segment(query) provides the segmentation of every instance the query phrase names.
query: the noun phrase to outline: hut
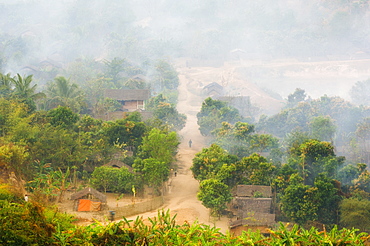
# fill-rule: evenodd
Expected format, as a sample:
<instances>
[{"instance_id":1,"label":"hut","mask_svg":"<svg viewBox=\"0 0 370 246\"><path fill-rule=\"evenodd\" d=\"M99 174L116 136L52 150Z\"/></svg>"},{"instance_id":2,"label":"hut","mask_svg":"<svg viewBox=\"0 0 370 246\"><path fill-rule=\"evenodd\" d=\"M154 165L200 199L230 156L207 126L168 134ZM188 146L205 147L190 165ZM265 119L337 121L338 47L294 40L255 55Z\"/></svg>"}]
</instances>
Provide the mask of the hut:
<instances>
[{"instance_id":1,"label":"hut","mask_svg":"<svg viewBox=\"0 0 370 246\"><path fill-rule=\"evenodd\" d=\"M259 228L272 226L275 222L275 214L273 213L272 202L272 191L270 186L248 185L238 185L236 191L232 204L233 209L236 209L236 220L229 222L230 229L241 227L246 228L259 227Z\"/></svg>"},{"instance_id":2,"label":"hut","mask_svg":"<svg viewBox=\"0 0 370 246\"><path fill-rule=\"evenodd\" d=\"M114 99L121 103L122 107L122 111L127 111L132 112L138 110L145 110L145 101L149 99L150 97L150 90L144 89L109 89L105 90L105 97Z\"/></svg>"},{"instance_id":3,"label":"hut","mask_svg":"<svg viewBox=\"0 0 370 246\"><path fill-rule=\"evenodd\" d=\"M129 172L133 173L133 168L130 166L126 164L121 161L117 160L111 160L111 161L105 164L104 166L107 166L117 168L123 168L121 167L127 168Z\"/></svg>"},{"instance_id":4,"label":"hut","mask_svg":"<svg viewBox=\"0 0 370 246\"><path fill-rule=\"evenodd\" d=\"M219 96L223 96L224 94L224 87L219 84L215 82L213 82L203 87L202 92L203 95L207 97L211 97L214 98Z\"/></svg>"},{"instance_id":5,"label":"hut","mask_svg":"<svg viewBox=\"0 0 370 246\"><path fill-rule=\"evenodd\" d=\"M76 211L101 211L103 206L104 205L105 205L107 201L107 197L102 193L90 187L88 187L71 195L71 200L74 200L74 207Z\"/></svg>"}]
</instances>

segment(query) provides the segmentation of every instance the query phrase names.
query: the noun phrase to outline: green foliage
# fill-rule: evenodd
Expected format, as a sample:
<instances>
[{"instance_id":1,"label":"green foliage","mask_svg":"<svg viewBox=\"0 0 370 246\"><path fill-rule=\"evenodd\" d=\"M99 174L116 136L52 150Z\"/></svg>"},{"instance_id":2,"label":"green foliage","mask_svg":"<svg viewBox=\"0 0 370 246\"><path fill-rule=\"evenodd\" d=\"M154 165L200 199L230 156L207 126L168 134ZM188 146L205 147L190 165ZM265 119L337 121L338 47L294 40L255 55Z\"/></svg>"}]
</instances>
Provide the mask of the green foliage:
<instances>
[{"instance_id":1,"label":"green foliage","mask_svg":"<svg viewBox=\"0 0 370 246\"><path fill-rule=\"evenodd\" d=\"M158 60L154 65L155 69L151 82L153 88L157 88L158 91L162 91L166 89L171 89L169 90L175 89L178 87L179 83L178 73L176 71L173 66L166 61L164 60Z\"/></svg>"},{"instance_id":2,"label":"green foliage","mask_svg":"<svg viewBox=\"0 0 370 246\"><path fill-rule=\"evenodd\" d=\"M75 113L68 107L62 106L58 106L58 107L53 109L49 111L47 115L50 119L50 124L55 127L59 126L63 128L68 128L75 124L79 119L79 115Z\"/></svg>"},{"instance_id":3,"label":"green foliage","mask_svg":"<svg viewBox=\"0 0 370 246\"><path fill-rule=\"evenodd\" d=\"M104 190L104 192L109 191L119 193L130 193L132 185L135 185L135 178L134 174L130 172L127 168L123 167L118 169L118 168L111 167L105 166L97 167L93 170L92 177L90 181L93 187L99 190Z\"/></svg>"},{"instance_id":4,"label":"green foliage","mask_svg":"<svg viewBox=\"0 0 370 246\"><path fill-rule=\"evenodd\" d=\"M334 148L332 144L328 142L320 141L313 139L306 141L299 146L298 149L294 148L290 149L291 157L289 158L296 159L299 166L301 172L306 184L312 185L314 180L317 175L321 173L325 173L330 177L335 178L338 170L344 161L344 157L336 157L334 153Z\"/></svg>"},{"instance_id":5,"label":"green foliage","mask_svg":"<svg viewBox=\"0 0 370 246\"><path fill-rule=\"evenodd\" d=\"M134 167L135 172L139 173L142 182L140 182L140 186L144 185L144 184L155 188L157 192L160 192L160 188L161 188L164 181L168 180L170 172L170 170L169 166L165 163L158 160L154 158L143 159L137 158L134 163L133 167Z\"/></svg>"},{"instance_id":6,"label":"green foliage","mask_svg":"<svg viewBox=\"0 0 370 246\"><path fill-rule=\"evenodd\" d=\"M77 84L71 82L62 76L54 78L54 82L48 84L46 92L47 97L46 104L46 109L50 109L55 108L59 106L67 107L71 109L75 112L79 112L82 108L82 107L86 106L84 102L84 96Z\"/></svg>"},{"instance_id":7,"label":"green foliage","mask_svg":"<svg viewBox=\"0 0 370 246\"><path fill-rule=\"evenodd\" d=\"M282 212L289 218L295 222L302 225L306 223L306 222L310 220L314 221L318 219L317 212L318 208L318 204L314 200L315 193L316 189L312 187L306 185L300 184L290 185L285 189L284 194L281 199L282 208Z\"/></svg>"},{"instance_id":8,"label":"green foliage","mask_svg":"<svg viewBox=\"0 0 370 246\"><path fill-rule=\"evenodd\" d=\"M10 74L11 73L5 74L1 74L0 72L0 97L9 98L11 94L12 90L12 78Z\"/></svg>"},{"instance_id":9,"label":"green foliage","mask_svg":"<svg viewBox=\"0 0 370 246\"><path fill-rule=\"evenodd\" d=\"M176 132L170 132L162 131L156 128L152 128L149 132L147 136L143 137L142 145L140 146L140 150L139 157L142 159L146 159L153 158L159 161L164 163L169 166L174 160L175 153L179 144L179 140L178 136Z\"/></svg>"},{"instance_id":10,"label":"green foliage","mask_svg":"<svg viewBox=\"0 0 370 246\"><path fill-rule=\"evenodd\" d=\"M5 200L0 200L0 229L1 233L0 240L0 244L5 245L38 245L42 244L44 245L51 244L52 240L52 234L55 230L53 225L48 222L43 212L43 207L37 203L29 202L24 204L16 203L12 203Z\"/></svg>"},{"instance_id":11,"label":"green foliage","mask_svg":"<svg viewBox=\"0 0 370 246\"><path fill-rule=\"evenodd\" d=\"M36 105L35 101L38 99L42 98L46 95L40 92L36 93L36 89L37 85L31 85L33 77L33 75L30 75L24 78L20 75L18 74L12 80L13 85L14 83L14 89L12 93L12 96L28 106L29 112L36 110Z\"/></svg>"},{"instance_id":12,"label":"green foliage","mask_svg":"<svg viewBox=\"0 0 370 246\"><path fill-rule=\"evenodd\" d=\"M294 93L288 95L288 104L285 106L288 108L292 108L298 105L298 103L304 101L306 97L306 95L305 90L298 88L295 89Z\"/></svg>"},{"instance_id":13,"label":"green foliage","mask_svg":"<svg viewBox=\"0 0 370 246\"><path fill-rule=\"evenodd\" d=\"M213 100L213 99L209 97L202 103L201 111L197 115L199 128L202 135L207 136L214 130L221 127L222 122L227 122L233 124L237 122L242 120L243 118L239 113L237 109L232 107L228 105L228 103L217 100Z\"/></svg>"},{"instance_id":14,"label":"green foliage","mask_svg":"<svg viewBox=\"0 0 370 246\"><path fill-rule=\"evenodd\" d=\"M136 114L130 114L124 119L117 120L114 122L110 122L104 127L104 131L109 143L112 145L117 142L121 144L125 144L130 147L136 151L138 147L142 142L142 139L147 130L146 126Z\"/></svg>"},{"instance_id":15,"label":"green foliage","mask_svg":"<svg viewBox=\"0 0 370 246\"><path fill-rule=\"evenodd\" d=\"M286 109L277 114L270 117L262 117L258 123L257 128L279 137L284 138L286 134L297 131L309 133L309 123L316 117L323 117L331 120L322 125L323 129L320 130L325 132L325 134L329 134L333 132L333 123L335 123L337 140L342 143L348 141L345 136L351 132L355 131L357 123L363 118L369 115L368 109L363 107L358 107L353 105L341 98L337 97L329 97L325 95L318 99L299 103L298 105L292 108ZM319 125L326 121L321 121L321 123L317 123L315 128L320 129Z\"/></svg>"},{"instance_id":16,"label":"green foliage","mask_svg":"<svg viewBox=\"0 0 370 246\"><path fill-rule=\"evenodd\" d=\"M186 121L186 117L184 114L180 114L174 106L168 103L160 103L154 111L153 114L154 116L170 126L172 131L173 130L180 131L185 125Z\"/></svg>"},{"instance_id":17,"label":"green foliage","mask_svg":"<svg viewBox=\"0 0 370 246\"><path fill-rule=\"evenodd\" d=\"M215 214L216 215L220 215L222 211L226 209L227 208L226 204L232 200L232 196L229 188L227 185L216 179L209 179L201 181L199 188L199 191L197 196L204 206L211 209Z\"/></svg>"},{"instance_id":18,"label":"green foliage","mask_svg":"<svg viewBox=\"0 0 370 246\"><path fill-rule=\"evenodd\" d=\"M366 200L361 200L354 198L350 198L348 199L344 199L340 204L340 211L341 215L340 220L340 225L344 227L351 228L357 228L363 231L370 231L370 201Z\"/></svg>"},{"instance_id":19,"label":"green foliage","mask_svg":"<svg viewBox=\"0 0 370 246\"><path fill-rule=\"evenodd\" d=\"M240 175L244 177L244 184L259 185L271 185L272 180L274 177L274 173L276 168L273 164L268 162L266 158L257 154L253 154L249 157L245 157L239 161L241 167L239 171Z\"/></svg>"},{"instance_id":20,"label":"green foliage","mask_svg":"<svg viewBox=\"0 0 370 246\"><path fill-rule=\"evenodd\" d=\"M191 168L192 172L193 172L194 178L200 181L211 178L215 178L215 177L224 164L231 164L237 162L238 158L233 155L229 155L226 151L216 144L212 144L209 148L204 148L201 152L197 153L193 160L193 164Z\"/></svg>"},{"instance_id":21,"label":"green foliage","mask_svg":"<svg viewBox=\"0 0 370 246\"><path fill-rule=\"evenodd\" d=\"M149 100L146 106L147 110L153 111L153 116L154 114L155 118L159 119L164 123L170 126L172 130L176 130L178 131L182 129L185 125L186 121L186 117L184 114L180 114L177 110L174 104L170 102L170 101L165 95L164 97L163 93L149 99Z\"/></svg>"},{"instance_id":22,"label":"green foliage","mask_svg":"<svg viewBox=\"0 0 370 246\"><path fill-rule=\"evenodd\" d=\"M309 124L310 134L313 138L323 141L331 141L331 143L334 139L334 136L336 131L336 127L333 121L330 117L329 117L320 116L312 118L312 119Z\"/></svg>"},{"instance_id":23,"label":"green foliage","mask_svg":"<svg viewBox=\"0 0 370 246\"><path fill-rule=\"evenodd\" d=\"M85 160L88 155L88 152L85 152L84 147L81 140L83 134L79 134L69 129L58 127L54 127L49 125L45 125L35 136L35 140L30 146L30 154L33 160L38 160L43 161L47 163L51 163L51 166L57 168L59 167L63 169L77 165L79 166Z\"/></svg>"},{"instance_id":24,"label":"green foliage","mask_svg":"<svg viewBox=\"0 0 370 246\"><path fill-rule=\"evenodd\" d=\"M299 182L293 182L285 189L281 198L282 212L289 218L301 225L303 225L309 221L318 221L324 224L336 224L338 220L339 203L341 199L338 190L334 184L334 180L330 179L324 175L320 175L315 181L314 186L305 185Z\"/></svg>"},{"instance_id":25,"label":"green foliage","mask_svg":"<svg viewBox=\"0 0 370 246\"><path fill-rule=\"evenodd\" d=\"M22 177L26 172L29 168L28 163L29 165L29 153L25 147L11 144L5 144L1 146L0 147L0 168L4 168L9 172L14 172L17 176Z\"/></svg>"},{"instance_id":26,"label":"green foliage","mask_svg":"<svg viewBox=\"0 0 370 246\"><path fill-rule=\"evenodd\" d=\"M46 203L56 201L61 201L64 193L70 186L69 177L70 179L70 171L68 167L64 173L61 169L54 171L53 168L48 165L42 166L42 163L39 163L39 172L35 174L35 178L27 184L27 188L32 191L35 198L40 202Z\"/></svg>"},{"instance_id":27,"label":"green foliage","mask_svg":"<svg viewBox=\"0 0 370 246\"><path fill-rule=\"evenodd\" d=\"M360 104L370 106L370 101L368 96L370 93L370 79L368 79L364 81L359 81L354 85L352 87L350 91L350 95L353 102L357 104Z\"/></svg>"}]
</instances>

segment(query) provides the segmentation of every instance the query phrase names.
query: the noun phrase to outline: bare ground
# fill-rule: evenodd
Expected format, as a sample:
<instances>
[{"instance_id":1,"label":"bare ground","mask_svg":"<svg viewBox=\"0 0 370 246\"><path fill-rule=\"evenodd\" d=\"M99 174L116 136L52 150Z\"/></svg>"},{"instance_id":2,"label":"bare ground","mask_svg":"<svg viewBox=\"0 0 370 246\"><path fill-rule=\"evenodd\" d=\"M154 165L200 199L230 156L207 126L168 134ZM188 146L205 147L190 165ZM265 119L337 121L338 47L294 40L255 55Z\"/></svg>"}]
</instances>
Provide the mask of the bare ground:
<instances>
[{"instance_id":1,"label":"bare ground","mask_svg":"<svg viewBox=\"0 0 370 246\"><path fill-rule=\"evenodd\" d=\"M199 186L199 182L193 178L190 168L192 165L192 161L196 153L200 152L206 145L206 139L200 133L198 129L196 114L200 110L203 99L198 95L200 91L201 86L198 81L188 77L180 70L179 98L177 108L180 113L186 114L187 120L185 127L180 131L181 143L178 150L177 159L178 173L176 177L172 177L170 181L170 188L168 193L165 197L165 204L161 209L165 210L169 209L171 214L176 216L177 223L181 224L186 221L190 223L197 221L204 224L218 227L223 233L228 230L228 218L215 219L209 215L209 209L205 208L197 198L197 194ZM158 212L154 211L139 215L145 218L156 216ZM189 140L192 139L192 147L189 147ZM131 220L138 216L134 216L129 218Z\"/></svg>"}]
</instances>

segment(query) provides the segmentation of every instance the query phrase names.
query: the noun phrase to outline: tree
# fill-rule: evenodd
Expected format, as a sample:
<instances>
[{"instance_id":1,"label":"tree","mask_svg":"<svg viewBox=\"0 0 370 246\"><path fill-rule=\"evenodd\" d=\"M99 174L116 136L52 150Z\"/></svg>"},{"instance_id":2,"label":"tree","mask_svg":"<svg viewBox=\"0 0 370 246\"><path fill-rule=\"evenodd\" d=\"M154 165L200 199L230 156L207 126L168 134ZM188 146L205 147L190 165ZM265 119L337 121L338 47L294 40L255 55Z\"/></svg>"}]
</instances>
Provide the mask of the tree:
<instances>
[{"instance_id":1,"label":"tree","mask_svg":"<svg viewBox=\"0 0 370 246\"><path fill-rule=\"evenodd\" d=\"M48 112L47 116L50 117L50 124L53 126L58 126L64 128L68 128L75 124L79 119L79 115L75 113L68 107L62 106L58 106L57 108L53 109Z\"/></svg>"},{"instance_id":2,"label":"tree","mask_svg":"<svg viewBox=\"0 0 370 246\"><path fill-rule=\"evenodd\" d=\"M13 89L12 87L13 83L12 84L13 80L11 76L10 73L6 74L1 74L0 72L0 97L9 98L11 94Z\"/></svg>"},{"instance_id":3,"label":"tree","mask_svg":"<svg viewBox=\"0 0 370 246\"><path fill-rule=\"evenodd\" d=\"M54 108L58 106L62 106L71 108L75 112L79 112L84 105L84 98L82 93L77 84L72 83L64 77L60 76L55 78L53 83L49 83L47 87L46 93L49 98L47 101L47 106L50 110L50 108Z\"/></svg>"},{"instance_id":4,"label":"tree","mask_svg":"<svg viewBox=\"0 0 370 246\"><path fill-rule=\"evenodd\" d=\"M312 138L317 139L321 141L324 141L333 142L336 130L336 127L332 119L328 116L327 117L321 116L317 116L319 117L314 117L309 123L310 134Z\"/></svg>"},{"instance_id":5,"label":"tree","mask_svg":"<svg viewBox=\"0 0 370 246\"><path fill-rule=\"evenodd\" d=\"M232 200L232 196L228 186L220 181L221 180L213 179L205 179L207 180L203 180L200 184L199 191L197 196L204 206L212 210L212 213L213 211L215 215L220 215L222 211L226 209L226 204Z\"/></svg>"},{"instance_id":6,"label":"tree","mask_svg":"<svg viewBox=\"0 0 370 246\"><path fill-rule=\"evenodd\" d=\"M32 79L33 75L30 75L24 78L21 75L17 74L12 80L13 83L15 87L12 93L13 97L18 99L22 102L28 105L29 109L31 112L35 110L36 109L36 105L35 100L45 97L45 94L40 92L36 93L36 89L37 85L36 84L32 86L31 87Z\"/></svg>"},{"instance_id":7,"label":"tree","mask_svg":"<svg viewBox=\"0 0 370 246\"><path fill-rule=\"evenodd\" d=\"M164 60L159 60L155 63L154 68L155 66L154 75L153 73L151 82L152 86L155 90L160 92L166 89L171 90L173 90L177 88L179 84L179 81L178 74L171 64L170 64Z\"/></svg>"},{"instance_id":8,"label":"tree","mask_svg":"<svg viewBox=\"0 0 370 246\"><path fill-rule=\"evenodd\" d=\"M139 145L141 145L143 136L147 132L147 128L144 122L136 120L134 116L137 114L132 114L133 116L129 116L123 119L117 120L114 122L108 122L104 128L104 132L110 144L113 145L114 143L125 144L130 148L136 153Z\"/></svg>"},{"instance_id":9,"label":"tree","mask_svg":"<svg viewBox=\"0 0 370 246\"><path fill-rule=\"evenodd\" d=\"M315 196L316 188L303 184L299 182L294 182L294 179L297 179L298 176L295 174L290 178L293 182L285 189L282 197L281 198L281 210L288 218L301 225L305 224L308 220L313 221L317 220L317 212L319 204L316 203L314 198Z\"/></svg>"},{"instance_id":10,"label":"tree","mask_svg":"<svg viewBox=\"0 0 370 246\"><path fill-rule=\"evenodd\" d=\"M147 136L143 137L142 145L140 146L140 150L139 157L142 159L146 159L153 158L157 160L162 163L162 162L169 166L174 160L175 153L179 144L178 136L176 132L165 132L160 130L156 128L152 128L149 132Z\"/></svg>"},{"instance_id":11,"label":"tree","mask_svg":"<svg viewBox=\"0 0 370 246\"><path fill-rule=\"evenodd\" d=\"M170 172L170 170L169 166L165 163L153 158L143 159L137 158L134 163L133 165L135 172L139 173L140 177L141 175L141 179L140 186L144 185L144 184L154 188L159 195L161 192L160 188L161 188L164 181L168 180Z\"/></svg>"},{"instance_id":12,"label":"tree","mask_svg":"<svg viewBox=\"0 0 370 246\"><path fill-rule=\"evenodd\" d=\"M366 200L361 200L354 198L348 198L350 199L345 199L341 201L340 206L340 225L347 228L357 228L363 231L370 231L370 201Z\"/></svg>"},{"instance_id":13,"label":"tree","mask_svg":"<svg viewBox=\"0 0 370 246\"><path fill-rule=\"evenodd\" d=\"M296 149L291 149L290 152L291 153L290 158L296 159L302 176L305 180L305 184L313 185L314 180L319 173L325 173L330 177L334 178L337 173L338 168L342 165L344 161L344 157L336 157L334 153L334 148L331 143L312 139L303 143Z\"/></svg>"},{"instance_id":14,"label":"tree","mask_svg":"<svg viewBox=\"0 0 370 246\"><path fill-rule=\"evenodd\" d=\"M338 181L333 180L322 174L315 179L314 186L317 190L315 199L314 201L319 205L317 213L318 219L321 223L329 225L338 224L339 220L339 205L342 198L339 194L339 190L336 186L341 187L335 183Z\"/></svg>"},{"instance_id":15,"label":"tree","mask_svg":"<svg viewBox=\"0 0 370 246\"><path fill-rule=\"evenodd\" d=\"M185 125L186 121L186 117L184 114L180 114L175 107L168 103L160 103L154 111L153 114L154 116L170 126L172 130L180 131Z\"/></svg>"},{"instance_id":16,"label":"tree","mask_svg":"<svg viewBox=\"0 0 370 246\"><path fill-rule=\"evenodd\" d=\"M358 124L355 133L358 144L359 142L359 146L358 148L360 152L359 154L358 161L368 163L370 162L370 157L369 152L370 148L369 144L370 136L370 117L366 117Z\"/></svg>"},{"instance_id":17,"label":"tree","mask_svg":"<svg viewBox=\"0 0 370 246\"><path fill-rule=\"evenodd\" d=\"M294 93L288 95L288 104L285 106L288 108L292 108L297 106L299 102L301 102L305 100L306 96L305 90L298 88L297 87Z\"/></svg>"},{"instance_id":18,"label":"tree","mask_svg":"<svg viewBox=\"0 0 370 246\"><path fill-rule=\"evenodd\" d=\"M270 185L274 177L274 174L276 167L269 163L266 158L258 154L255 153L248 157L245 157L239 161L241 167L239 171L244 178L244 184L259 185Z\"/></svg>"},{"instance_id":19,"label":"tree","mask_svg":"<svg viewBox=\"0 0 370 246\"><path fill-rule=\"evenodd\" d=\"M119 193L131 193L131 189L132 185L135 185L135 177L133 173L131 173L126 167L117 168L105 166L101 166L95 168L92 174L91 183L93 187L99 190L104 190L104 192L109 191Z\"/></svg>"},{"instance_id":20,"label":"tree","mask_svg":"<svg viewBox=\"0 0 370 246\"><path fill-rule=\"evenodd\" d=\"M15 145L11 143L7 144L3 144L0 148L0 167L3 168L9 172L14 172L17 177L25 177L26 174L29 169L29 157L30 157L29 153L25 147L16 145Z\"/></svg>"},{"instance_id":21,"label":"tree","mask_svg":"<svg viewBox=\"0 0 370 246\"><path fill-rule=\"evenodd\" d=\"M198 125L200 126L199 131L200 129L202 135L207 136L214 130L221 127L223 122L227 122L233 124L239 121L242 121L243 117L239 113L237 109L228 105L228 103L217 100L213 100L213 99L209 97L202 103L201 111L197 113Z\"/></svg>"},{"instance_id":22,"label":"tree","mask_svg":"<svg viewBox=\"0 0 370 246\"><path fill-rule=\"evenodd\" d=\"M215 178L217 174L224 164L229 164L237 162L238 159L237 156L228 154L226 151L216 144L212 144L209 148L204 148L201 152L196 154L195 158L193 160L193 164L191 168L192 172L193 172L194 178L200 181L211 178Z\"/></svg>"},{"instance_id":23,"label":"tree","mask_svg":"<svg viewBox=\"0 0 370 246\"><path fill-rule=\"evenodd\" d=\"M48 221L44 213L44 207L35 202L29 202L25 204L11 202L6 200L0 200L0 232L1 230L0 244L5 245L32 245L43 244L45 245L52 244L52 235L55 231L55 225Z\"/></svg>"},{"instance_id":24,"label":"tree","mask_svg":"<svg viewBox=\"0 0 370 246\"><path fill-rule=\"evenodd\" d=\"M359 81L354 85L352 87L349 93L353 102L357 104L361 104L363 105L370 106L370 100L368 96L370 93L370 79L368 79L364 81Z\"/></svg>"}]
</instances>

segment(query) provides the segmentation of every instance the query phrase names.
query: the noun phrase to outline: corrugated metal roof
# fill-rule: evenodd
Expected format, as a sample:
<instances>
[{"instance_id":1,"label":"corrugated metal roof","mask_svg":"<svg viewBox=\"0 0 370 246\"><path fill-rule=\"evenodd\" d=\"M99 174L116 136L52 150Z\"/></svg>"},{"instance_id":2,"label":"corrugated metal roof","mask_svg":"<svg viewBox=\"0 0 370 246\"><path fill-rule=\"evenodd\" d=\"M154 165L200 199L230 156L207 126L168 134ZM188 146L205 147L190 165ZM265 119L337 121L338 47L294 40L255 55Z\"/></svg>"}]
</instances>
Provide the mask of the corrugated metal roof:
<instances>
[{"instance_id":1,"label":"corrugated metal roof","mask_svg":"<svg viewBox=\"0 0 370 246\"><path fill-rule=\"evenodd\" d=\"M146 100L150 98L150 91L147 89L108 89L106 90L105 91L105 97L111 98L113 99L126 101L141 100Z\"/></svg>"}]
</instances>

